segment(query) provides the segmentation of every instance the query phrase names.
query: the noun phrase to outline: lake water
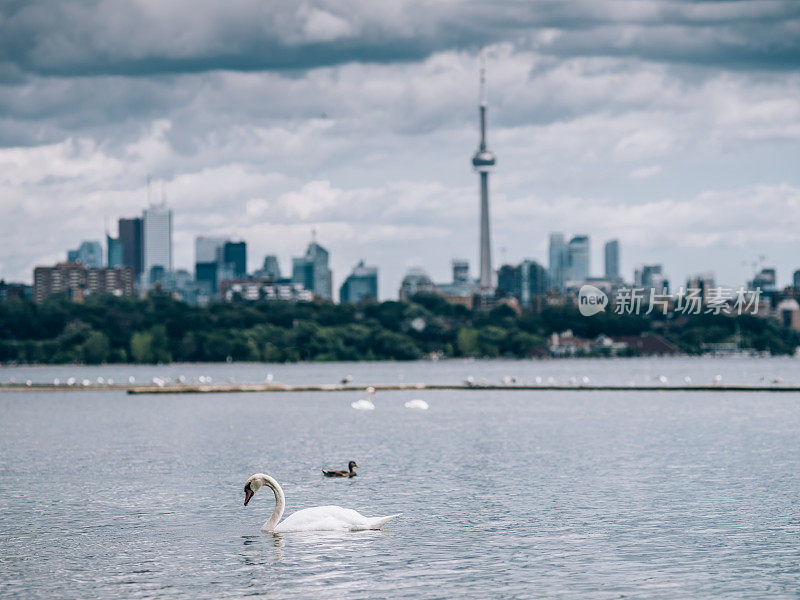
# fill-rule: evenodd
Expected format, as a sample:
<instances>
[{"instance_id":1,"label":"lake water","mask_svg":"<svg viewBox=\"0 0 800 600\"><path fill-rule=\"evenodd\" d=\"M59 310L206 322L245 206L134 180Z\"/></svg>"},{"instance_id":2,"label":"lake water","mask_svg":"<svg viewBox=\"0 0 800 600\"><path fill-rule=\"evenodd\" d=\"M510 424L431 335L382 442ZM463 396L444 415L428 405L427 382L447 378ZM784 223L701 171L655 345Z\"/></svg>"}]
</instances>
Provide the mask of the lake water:
<instances>
[{"instance_id":1,"label":"lake water","mask_svg":"<svg viewBox=\"0 0 800 600\"><path fill-rule=\"evenodd\" d=\"M130 396L118 391L0 392L0 598L219 598L258 595L286 598L512 598L574 598L797 597L800 589L800 393L540 392L471 390L378 393L371 413L349 408L358 392ZM369 382L449 380L469 372L481 376L586 373L595 380L624 381L663 374L675 379L692 367L697 378L722 373L726 380L798 376L791 360L679 361L587 361L268 366L216 365L133 368L141 378L195 368L243 381L272 369L276 379L330 382L344 370ZM244 480L259 470L275 476L287 495L287 512L334 503L373 516L404 512L378 533L264 535L259 530L275 505L270 491L262 491L244 508ZM362 465L353 480L324 479L320 467L344 468L350 458ZM44 381L76 367L0 370L1 380L37 372ZM405 409L402 403L418 396L431 404L428 412ZM86 369L87 377L110 372L107 368Z\"/></svg>"}]
</instances>

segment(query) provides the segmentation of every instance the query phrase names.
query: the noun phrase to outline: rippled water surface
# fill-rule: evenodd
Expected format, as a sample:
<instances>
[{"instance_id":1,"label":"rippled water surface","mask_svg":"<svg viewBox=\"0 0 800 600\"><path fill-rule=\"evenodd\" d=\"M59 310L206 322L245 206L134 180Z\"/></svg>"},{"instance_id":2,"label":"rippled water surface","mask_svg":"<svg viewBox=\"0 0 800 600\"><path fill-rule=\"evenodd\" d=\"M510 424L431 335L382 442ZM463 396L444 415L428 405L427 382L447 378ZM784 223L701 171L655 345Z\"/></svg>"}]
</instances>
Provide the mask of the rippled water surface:
<instances>
[{"instance_id":1,"label":"rippled water surface","mask_svg":"<svg viewBox=\"0 0 800 600\"><path fill-rule=\"evenodd\" d=\"M123 598L156 597L217 598L264 594L285 598L583 597L798 597L800 574L800 393L538 392L472 390L467 392L380 392L371 413L351 410L357 392L134 396L114 391L0 393L0 596L12 598ZM378 533L264 535L258 531L275 504L270 491L262 491L244 508L244 480L259 470L280 480L287 497L287 512L330 503L353 508L368 516L404 512ZM322 478L320 467L342 468L353 458L363 467L353 481ZM402 404L415 396L427 400L430 411L408 411Z\"/></svg>"}]
</instances>

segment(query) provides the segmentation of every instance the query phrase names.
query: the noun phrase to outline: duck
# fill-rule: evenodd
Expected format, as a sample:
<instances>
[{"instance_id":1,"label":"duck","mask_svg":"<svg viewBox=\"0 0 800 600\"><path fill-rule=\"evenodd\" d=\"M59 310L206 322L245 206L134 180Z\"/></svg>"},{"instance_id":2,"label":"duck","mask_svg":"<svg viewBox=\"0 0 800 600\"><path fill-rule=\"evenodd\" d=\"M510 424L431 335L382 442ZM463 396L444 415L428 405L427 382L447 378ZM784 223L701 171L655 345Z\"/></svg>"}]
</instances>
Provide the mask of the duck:
<instances>
[{"instance_id":1,"label":"duck","mask_svg":"<svg viewBox=\"0 0 800 600\"><path fill-rule=\"evenodd\" d=\"M322 469L322 473L327 477L347 477L351 478L357 476L357 474L354 469L359 467L356 462L351 460L348 464L348 470L342 470Z\"/></svg>"}]
</instances>

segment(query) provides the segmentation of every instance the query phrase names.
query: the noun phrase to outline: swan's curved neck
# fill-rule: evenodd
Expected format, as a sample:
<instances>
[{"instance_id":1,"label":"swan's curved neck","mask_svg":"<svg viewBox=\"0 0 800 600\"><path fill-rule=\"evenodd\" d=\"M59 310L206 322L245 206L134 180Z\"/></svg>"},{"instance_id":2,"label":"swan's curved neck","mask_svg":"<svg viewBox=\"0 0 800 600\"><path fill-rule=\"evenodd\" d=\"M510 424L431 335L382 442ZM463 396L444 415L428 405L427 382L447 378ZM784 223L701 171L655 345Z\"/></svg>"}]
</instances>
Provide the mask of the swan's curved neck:
<instances>
[{"instance_id":1,"label":"swan's curved neck","mask_svg":"<svg viewBox=\"0 0 800 600\"><path fill-rule=\"evenodd\" d=\"M275 529L283 514L285 507L285 497L282 489L276 480L269 476L265 476L265 485L269 486L274 492L276 503L275 508L270 518L264 526L263 525L262 531L271 532Z\"/></svg>"}]
</instances>

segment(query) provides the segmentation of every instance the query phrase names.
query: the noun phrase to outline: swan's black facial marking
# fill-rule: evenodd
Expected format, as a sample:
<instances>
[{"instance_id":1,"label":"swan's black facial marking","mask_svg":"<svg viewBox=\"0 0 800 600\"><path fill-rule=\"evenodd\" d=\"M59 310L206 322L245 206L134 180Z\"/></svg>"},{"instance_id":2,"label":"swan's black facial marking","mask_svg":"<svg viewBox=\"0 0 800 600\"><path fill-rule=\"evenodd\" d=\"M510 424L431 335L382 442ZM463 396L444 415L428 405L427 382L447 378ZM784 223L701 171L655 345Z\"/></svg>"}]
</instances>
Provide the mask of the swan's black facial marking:
<instances>
[{"instance_id":1,"label":"swan's black facial marking","mask_svg":"<svg viewBox=\"0 0 800 600\"><path fill-rule=\"evenodd\" d=\"M254 494L254 493L251 487L250 482L249 482L244 486L245 496L244 504L246 507L248 503Z\"/></svg>"}]
</instances>

